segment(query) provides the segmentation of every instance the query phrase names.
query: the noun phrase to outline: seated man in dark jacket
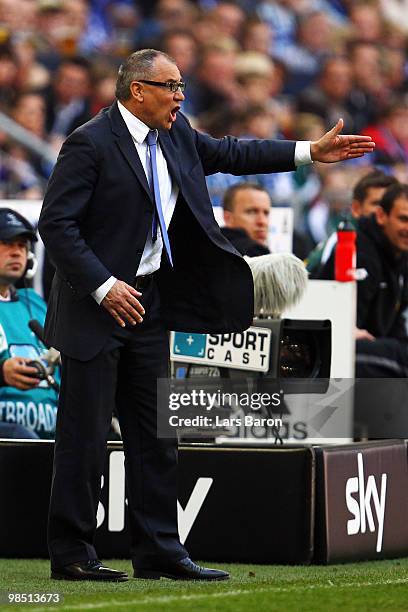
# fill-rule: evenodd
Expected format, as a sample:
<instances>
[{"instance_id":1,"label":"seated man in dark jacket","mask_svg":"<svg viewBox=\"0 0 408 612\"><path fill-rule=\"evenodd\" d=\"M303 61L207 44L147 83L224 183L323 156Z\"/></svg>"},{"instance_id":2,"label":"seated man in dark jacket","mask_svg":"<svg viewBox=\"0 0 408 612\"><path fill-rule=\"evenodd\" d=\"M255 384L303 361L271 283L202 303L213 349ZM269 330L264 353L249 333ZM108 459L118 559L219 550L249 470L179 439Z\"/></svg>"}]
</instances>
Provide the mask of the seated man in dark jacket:
<instances>
[{"instance_id":1,"label":"seated man in dark jacket","mask_svg":"<svg viewBox=\"0 0 408 612\"><path fill-rule=\"evenodd\" d=\"M267 246L271 205L270 197L267 191L257 183L243 182L229 187L224 194L223 205L225 226L221 230L224 235L242 255L251 257L268 254L270 252Z\"/></svg>"},{"instance_id":2,"label":"seated man in dark jacket","mask_svg":"<svg viewBox=\"0 0 408 612\"><path fill-rule=\"evenodd\" d=\"M357 231L357 268L365 269L367 273L365 280L359 281L357 286L356 377L406 377L408 370L408 338L404 314L408 304L408 185L398 183L390 186L384 194L374 214L359 220ZM328 278L327 269L333 269L333 263L330 258L321 273L321 278Z\"/></svg>"}]
</instances>

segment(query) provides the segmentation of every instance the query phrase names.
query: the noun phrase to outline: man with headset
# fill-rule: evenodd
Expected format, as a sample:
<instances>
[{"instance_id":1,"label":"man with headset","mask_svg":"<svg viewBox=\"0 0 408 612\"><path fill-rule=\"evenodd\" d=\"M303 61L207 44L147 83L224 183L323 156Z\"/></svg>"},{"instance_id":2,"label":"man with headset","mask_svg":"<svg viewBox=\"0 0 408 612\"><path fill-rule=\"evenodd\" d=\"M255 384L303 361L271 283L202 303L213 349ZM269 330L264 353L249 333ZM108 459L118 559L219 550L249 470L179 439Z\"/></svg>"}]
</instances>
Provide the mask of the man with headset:
<instances>
[{"instance_id":1,"label":"man with headset","mask_svg":"<svg viewBox=\"0 0 408 612\"><path fill-rule=\"evenodd\" d=\"M46 348L29 328L29 321L35 319L42 325L45 319L46 305L42 298L31 288L16 289L16 284L30 276L33 264L33 255L30 250L31 242L37 240L34 229L24 217L14 210L7 208L0 208L0 437L15 438L54 438L57 407L57 393L46 381L38 379L38 370L28 365L29 361L38 360Z\"/></svg>"}]
</instances>

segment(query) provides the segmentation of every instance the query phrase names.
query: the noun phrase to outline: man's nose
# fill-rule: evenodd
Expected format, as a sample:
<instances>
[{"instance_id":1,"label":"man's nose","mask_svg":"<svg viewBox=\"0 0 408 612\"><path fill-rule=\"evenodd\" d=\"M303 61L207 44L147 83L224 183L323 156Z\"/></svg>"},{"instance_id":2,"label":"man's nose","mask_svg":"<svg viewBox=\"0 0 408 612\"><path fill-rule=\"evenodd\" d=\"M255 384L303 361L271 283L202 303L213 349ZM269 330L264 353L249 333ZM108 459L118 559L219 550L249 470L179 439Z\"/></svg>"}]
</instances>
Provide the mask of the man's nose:
<instances>
[{"instance_id":1,"label":"man's nose","mask_svg":"<svg viewBox=\"0 0 408 612\"><path fill-rule=\"evenodd\" d=\"M9 248L10 255L14 256L18 256L22 253L23 253L25 249L26 248L18 244L11 244Z\"/></svg>"},{"instance_id":2,"label":"man's nose","mask_svg":"<svg viewBox=\"0 0 408 612\"><path fill-rule=\"evenodd\" d=\"M183 92L179 89L176 90L174 98L177 99L175 100L181 101L185 100L185 96Z\"/></svg>"}]
</instances>

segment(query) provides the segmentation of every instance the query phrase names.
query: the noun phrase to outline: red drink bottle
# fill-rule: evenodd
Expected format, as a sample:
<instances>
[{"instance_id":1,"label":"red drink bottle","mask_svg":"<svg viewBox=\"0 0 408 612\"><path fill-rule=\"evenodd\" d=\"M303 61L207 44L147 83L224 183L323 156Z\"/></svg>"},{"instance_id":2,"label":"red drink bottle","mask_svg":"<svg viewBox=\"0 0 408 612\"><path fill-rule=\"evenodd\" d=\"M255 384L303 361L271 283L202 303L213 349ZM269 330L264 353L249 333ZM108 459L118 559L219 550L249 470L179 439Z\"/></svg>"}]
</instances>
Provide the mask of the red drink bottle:
<instances>
[{"instance_id":1,"label":"red drink bottle","mask_svg":"<svg viewBox=\"0 0 408 612\"><path fill-rule=\"evenodd\" d=\"M356 262L356 232L354 227L348 219L339 223L337 231L337 242L335 254L335 281L346 282L355 280Z\"/></svg>"}]
</instances>

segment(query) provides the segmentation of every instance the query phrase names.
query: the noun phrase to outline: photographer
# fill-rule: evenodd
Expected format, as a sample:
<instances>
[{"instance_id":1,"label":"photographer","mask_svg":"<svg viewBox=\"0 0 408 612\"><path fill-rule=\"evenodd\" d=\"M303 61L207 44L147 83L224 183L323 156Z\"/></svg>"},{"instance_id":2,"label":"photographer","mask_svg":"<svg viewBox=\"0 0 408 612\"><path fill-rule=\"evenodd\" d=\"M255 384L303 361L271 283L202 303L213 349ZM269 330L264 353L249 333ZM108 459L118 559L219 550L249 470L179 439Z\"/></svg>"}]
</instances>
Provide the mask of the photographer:
<instances>
[{"instance_id":1,"label":"photographer","mask_svg":"<svg viewBox=\"0 0 408 612\"><path fill-rule=\"evenodd\" d=\"M57 393L46 380L41 380L38 368L31 366L30 362L42 360L46 349L29 327L29 322L34 319L43 324L46 312L46 305L42 298L30 288L16 289L15 285L22 279L29 277L34 263L34 258L30 248L31 242L37 240L34 229L24 217L15 211L7 208L0 208L0 438L54 438L57 404Z\"/></svg>"}]
</instances>

